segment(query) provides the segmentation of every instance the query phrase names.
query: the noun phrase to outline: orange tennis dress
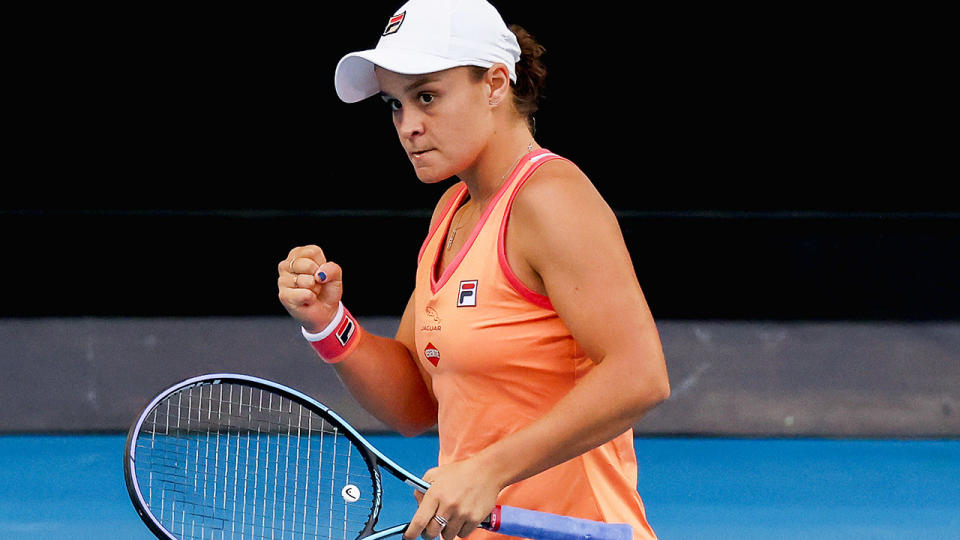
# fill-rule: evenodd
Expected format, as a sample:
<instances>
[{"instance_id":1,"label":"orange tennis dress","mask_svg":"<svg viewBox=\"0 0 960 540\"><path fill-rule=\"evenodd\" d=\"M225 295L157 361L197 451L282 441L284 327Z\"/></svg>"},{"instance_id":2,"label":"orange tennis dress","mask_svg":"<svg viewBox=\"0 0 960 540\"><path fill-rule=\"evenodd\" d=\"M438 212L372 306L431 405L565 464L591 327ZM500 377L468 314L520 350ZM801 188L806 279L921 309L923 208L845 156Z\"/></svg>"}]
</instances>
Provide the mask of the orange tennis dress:
<instances>
[{"instance_id":1,"label":"orange tennis dress","mask_svg":"<svg viewBox=\"0 0 960 540\"><path fill-rule=\"evenodd\" d=\"M421 364L431 377L438 404L439 461L441 465L466 459L489 445L545 415L593 366L554 310L549 299L528 289L513 273L507 261L504 244L511 205L518 190L538 166L554 159L564 159L544 149L525 155L487 207L463 248L439 276L436 272L452 216L468 196L465 185L451 200L421 247L416 282L416 343ZM656 538L646 519L643 504L637 490L637 465L631 429L613 440L582 455L504 489L497 500L501 504L602 521L631 524L636 539ZM504 537L478 530L471 539Z\"/></svg>"}]
</instances>

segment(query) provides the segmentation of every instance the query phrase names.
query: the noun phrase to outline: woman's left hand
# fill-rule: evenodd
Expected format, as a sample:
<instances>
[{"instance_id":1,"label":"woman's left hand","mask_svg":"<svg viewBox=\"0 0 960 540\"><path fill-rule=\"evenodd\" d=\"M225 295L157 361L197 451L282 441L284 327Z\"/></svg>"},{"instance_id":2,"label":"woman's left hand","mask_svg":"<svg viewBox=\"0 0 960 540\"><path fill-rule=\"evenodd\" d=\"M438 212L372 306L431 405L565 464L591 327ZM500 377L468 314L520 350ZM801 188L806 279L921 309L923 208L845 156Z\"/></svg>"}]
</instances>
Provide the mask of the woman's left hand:
<instances>
[{"instance_id":1,"label":"woman's left hand","mask_svg":"<svg viewBox=\"0 0 960 540\"><path fill-rule=\"evenodd\" d=\"M475 530L481 521L486 519L495 506L497 497L502 488L481 465L472 459L441 466L428 470L422 478L432 486L426 493L414 493L419 503L419 507L403 537L408 540L413 540L419 535L425 538L435 538L440 535L446 540L451 540L457 536L465 537ZM442 518L439 522L435 516ZM444 519L446 524L440 525Z\"/></svg>"}]
</instances>

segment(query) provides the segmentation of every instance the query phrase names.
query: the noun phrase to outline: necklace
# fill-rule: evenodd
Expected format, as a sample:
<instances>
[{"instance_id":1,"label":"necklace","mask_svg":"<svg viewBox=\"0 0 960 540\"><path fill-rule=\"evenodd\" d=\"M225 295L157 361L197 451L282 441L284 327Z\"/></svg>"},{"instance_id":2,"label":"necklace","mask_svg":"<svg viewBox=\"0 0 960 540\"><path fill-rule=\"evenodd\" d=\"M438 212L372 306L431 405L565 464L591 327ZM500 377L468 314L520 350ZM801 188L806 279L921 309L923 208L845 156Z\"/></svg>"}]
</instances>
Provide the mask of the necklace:
<instances>
[{"instance_id":1,"label":"necklace","mask_svg":"<svg viewBox=\"0 0 960 540\"><path fill-rule=\"evenodd\" d=\"M505 179L505 178L516 166L523 157L533 151L533 141L531 141L526 148L526 152L520 155L517 159L510 167L501 177L501 181Z\"/></svg>"},{"instance_id":2,"label":"necklace","mask_svg":"<svg viewBox=\"0 0 960 540\"><path fill-rule=\"evenodd\" d=\"M445 248L447 250L451 249L457 233L460 228L462 228L461 222L466 212L462 210L465 206L461 206L461 210L457 212L456 222L448 231L448 237ZM524 156L533 151L533 140L528 145L525 152L519 156L501 177L501 182L505 179L508 174L512 171Z\"/></svg>"},{"instance_id":3,"label":"necklace","mask_svg":"<svg viewBox=\"0 0 960 540\"><path fill-rule=\"evenodd\" d=\"M460 223L463 216L466 212L458 212L456 225L452 226L448 233L448 239L446 245L447 250L451 249L456 235L458 231L463 226Z\"/></svg>"}]
</instances>

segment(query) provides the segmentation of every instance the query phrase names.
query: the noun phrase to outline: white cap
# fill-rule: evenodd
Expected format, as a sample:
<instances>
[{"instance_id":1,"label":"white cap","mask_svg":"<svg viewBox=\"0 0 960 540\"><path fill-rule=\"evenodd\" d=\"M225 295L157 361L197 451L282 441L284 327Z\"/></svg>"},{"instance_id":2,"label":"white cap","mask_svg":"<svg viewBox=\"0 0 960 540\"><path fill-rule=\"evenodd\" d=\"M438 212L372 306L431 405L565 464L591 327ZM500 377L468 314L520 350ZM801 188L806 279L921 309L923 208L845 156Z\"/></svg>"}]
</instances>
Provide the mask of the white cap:
<instances>
[{"instance_id":1,"label":"white cap","mask_svg":"<svg viewBox=\"0 0 960 540\"><path fill-rule=\"evenodd\" d=\"M374 72L375 65L400 74L424 74L467 65L488 67L500 62L507 66L512 81L516 81L515 64L520 60L520 48L515 36L505 24L497 10L485 0L408 0L389 20L375 49L351 53L340 59L335 74L335 88L340 99L348 103L360 101L378 93L380 88Z\"/></svg>"}]
</instances>

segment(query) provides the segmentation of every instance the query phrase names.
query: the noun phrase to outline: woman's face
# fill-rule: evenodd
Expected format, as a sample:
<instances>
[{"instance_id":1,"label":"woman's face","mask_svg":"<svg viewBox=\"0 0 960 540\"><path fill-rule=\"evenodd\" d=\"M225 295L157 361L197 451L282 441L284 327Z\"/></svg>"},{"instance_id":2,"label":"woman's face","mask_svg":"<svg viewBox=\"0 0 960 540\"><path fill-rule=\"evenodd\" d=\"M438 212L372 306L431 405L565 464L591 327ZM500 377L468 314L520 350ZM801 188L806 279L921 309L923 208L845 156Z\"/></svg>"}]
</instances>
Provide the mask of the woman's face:
<instances>
[{"instance_id":1,"label":"woman's face","mask_svg":"<svg viewBox=\"0 0 960 540\"><path fill-rule=\"evenodd\" d=\"M488 85L475 79L469 67L460 67L423 75L403 75L377 67L375 72L381 88L381 97L389 106L400 141L420 180L426 183L438 182L460 173L472 165L493 132L493 119L488 102Z\"/></svg>"}]
</instances>

